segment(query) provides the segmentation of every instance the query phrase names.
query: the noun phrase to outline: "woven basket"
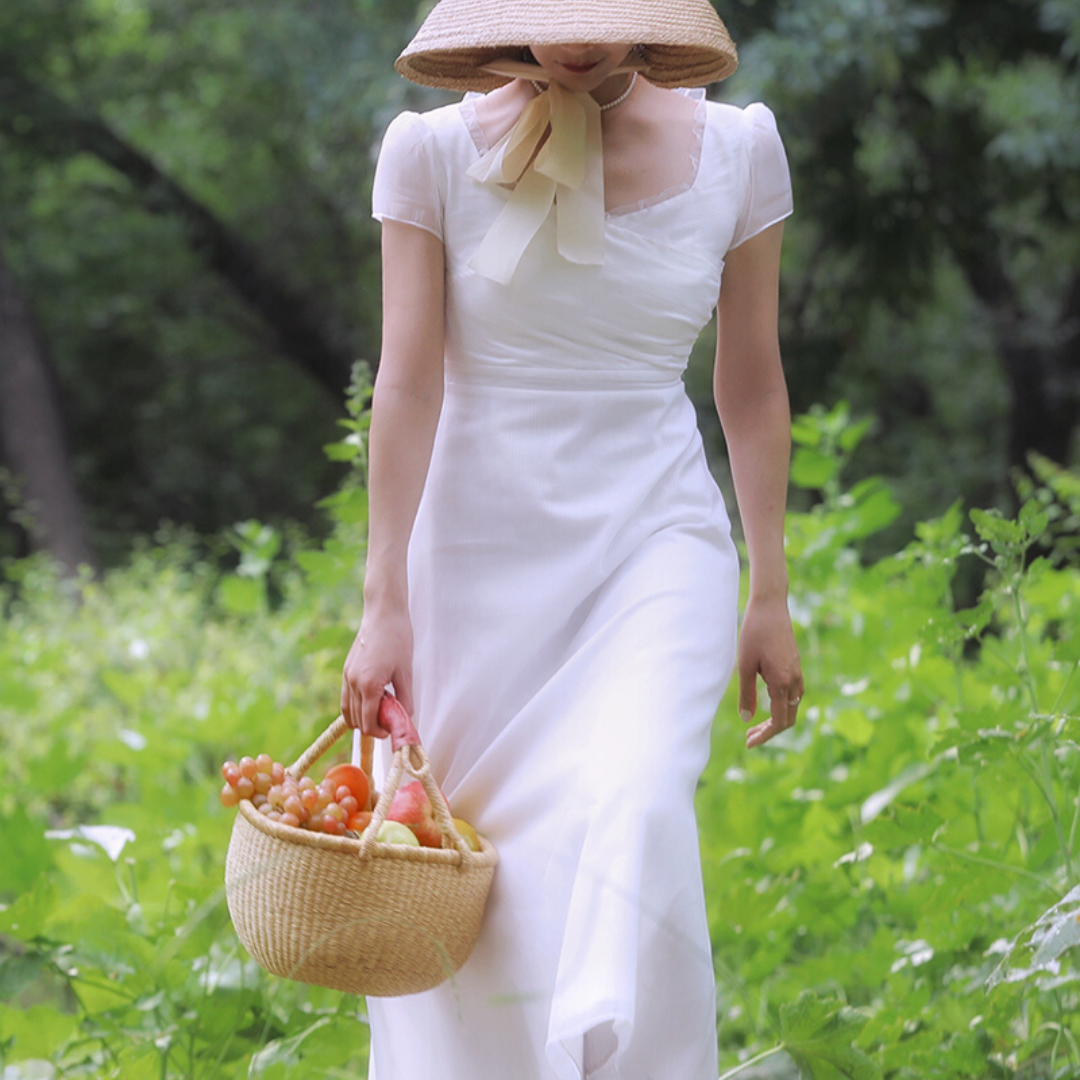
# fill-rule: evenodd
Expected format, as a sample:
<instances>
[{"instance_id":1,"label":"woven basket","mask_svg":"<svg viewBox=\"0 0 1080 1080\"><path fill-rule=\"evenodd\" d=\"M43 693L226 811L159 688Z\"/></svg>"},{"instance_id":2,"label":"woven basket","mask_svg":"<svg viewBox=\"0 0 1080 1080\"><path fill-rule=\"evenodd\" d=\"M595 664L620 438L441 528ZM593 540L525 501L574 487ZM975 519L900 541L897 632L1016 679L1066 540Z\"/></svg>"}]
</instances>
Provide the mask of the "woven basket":
<instances>
[{"instance_id":1,"label":"woven basket","mask_svg":"<svg viewBox=\"0 0 1080 1080\"><path fill-rule=\"evenodd\" d=\"M460 968L474 947L498 857L492 844L481 837L481 850L473 853L455 829L442 794L431 775L427 758L403 709L398 709L412 736L394 731L394 758L370 825L360 839L323 835L270 821L246 800L240 801L226 860L225 879L228 908L240 942L263 968L275 975L356 994L387 997L408 994L436 987ZM453 845L442 849L381 844L373 841L396 791L406 774L422 782L444 835ZM298 778L347 730L340 716L286 772ZM372 739L365 737L365 759L370 760Z\"/></svg>"}]
</instances>

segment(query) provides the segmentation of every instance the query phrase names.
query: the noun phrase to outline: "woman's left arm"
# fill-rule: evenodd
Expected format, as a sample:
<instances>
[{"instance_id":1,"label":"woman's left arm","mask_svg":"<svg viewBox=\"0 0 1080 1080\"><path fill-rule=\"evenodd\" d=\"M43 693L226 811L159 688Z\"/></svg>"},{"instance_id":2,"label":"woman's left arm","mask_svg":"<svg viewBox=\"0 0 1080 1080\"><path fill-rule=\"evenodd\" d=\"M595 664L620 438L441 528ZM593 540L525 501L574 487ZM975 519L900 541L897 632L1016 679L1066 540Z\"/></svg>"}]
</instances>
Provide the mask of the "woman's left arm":
<instances>
[{"instance_id":1,"label":"woman's left arm","mask_svg":"<svg viewBox=\"0 0 1080 1080\"><path fill-rule=\"evenodd\" d=\"M778 340L778 287L783 224L778 222L727 254L718 309L718 341L714 375L714 398L725 436L749 559L750 590L739 639L739 713L749 723L757 707L757 679L760 674L768 689L770 717L747 731L747 747L758 746L793 725L805 685L787 604L788 578L784 549L784 523L790 455L790 411Z\"/></svg>"}]
</instances>

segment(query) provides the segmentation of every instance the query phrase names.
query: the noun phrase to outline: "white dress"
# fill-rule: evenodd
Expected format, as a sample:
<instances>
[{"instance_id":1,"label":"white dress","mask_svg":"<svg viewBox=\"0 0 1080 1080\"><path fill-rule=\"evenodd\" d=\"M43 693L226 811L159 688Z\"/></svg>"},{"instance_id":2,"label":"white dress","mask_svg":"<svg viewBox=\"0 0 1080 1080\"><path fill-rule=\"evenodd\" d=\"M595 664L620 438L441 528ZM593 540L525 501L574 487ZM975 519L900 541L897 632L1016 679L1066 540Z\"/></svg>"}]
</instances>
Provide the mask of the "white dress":
<instances>
[{"instance_id":1,"label":"white dress","mask_svg":"<svg viewBox=\"0 0 1080 1080\"><path fill-rule=\"evenodd\" d=\"M607 213L604 266L571 265L556 252L552 217L532 241L507 287L477 276L466 265L509 195L465 176L486 146L471 97L449 107L398 116L385 136L374 187L374 216L413 223L443 239L446 255L446 391L435 447L408 554L417 726L454 813L470 821L497 846L500 860L477 950L454 979L427 994L369 1001L373 1080L716 1080L717 1067L715 987L692 798L710 748L710 726L735 660L738 565L725 508L708 468L682 375L692 346L717 302L725 252L791 212L787 165L771 112L760 103L741 110L697 95L695 145L685 183L634 206Z\"/></svg>"}]
</instances>

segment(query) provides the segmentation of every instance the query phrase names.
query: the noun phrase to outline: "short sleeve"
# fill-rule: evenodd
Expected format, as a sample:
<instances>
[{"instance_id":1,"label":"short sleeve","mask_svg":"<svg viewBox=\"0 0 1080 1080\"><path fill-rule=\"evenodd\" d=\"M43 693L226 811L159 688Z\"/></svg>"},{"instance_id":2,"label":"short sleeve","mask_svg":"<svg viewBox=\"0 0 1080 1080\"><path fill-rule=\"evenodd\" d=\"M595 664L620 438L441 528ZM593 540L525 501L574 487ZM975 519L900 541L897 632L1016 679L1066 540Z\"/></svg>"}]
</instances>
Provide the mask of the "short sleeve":
<instances>
[{"instance_id":1,"label":"short sleeve","mask_svg":"<svg viewBox=\"0 0 1080 1080\"><path fill-rule=\"evenodd\" d=\"M744 204L738 220L730 247L734 248L793 213L793 202L789 170L785 151L771 110L762 103L754 103L745 108L744 115L747 126L749 167Z\"/></svg>"},{"instance_id":2,"label":"short sleeve","mask_svg":"<svg viewBox=\"0 0 1080 1080\"><path fill-rule=\"evenodd\" d=\"M435 164L432 132L421 116L414 112L403 112L393 120L385 133L377 162L372 191L372 216L379 221L389 219L419 226L443 240L443 200Z\"/></svg>"}]
</instances>

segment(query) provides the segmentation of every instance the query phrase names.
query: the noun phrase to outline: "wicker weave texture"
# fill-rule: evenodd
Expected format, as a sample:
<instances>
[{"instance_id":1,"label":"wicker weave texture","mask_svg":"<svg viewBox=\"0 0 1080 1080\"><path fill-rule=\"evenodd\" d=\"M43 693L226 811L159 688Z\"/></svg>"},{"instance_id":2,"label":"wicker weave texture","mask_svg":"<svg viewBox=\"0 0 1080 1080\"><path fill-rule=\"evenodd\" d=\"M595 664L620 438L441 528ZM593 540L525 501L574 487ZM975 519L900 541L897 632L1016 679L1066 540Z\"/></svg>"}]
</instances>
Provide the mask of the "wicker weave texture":
<instances>
[{"instance_id":1,"label":"wicker weave texture","mask_svg":"<svg viewBox=\"0 0 1080 1080\"><path fill-rule=\"evenodd\" d=\"M494 849L483 840L483 865L472 867L426 858L426 848L404 849L414 857L380 857L378 847L370 859L359 859L359 841L344 841L355 850L334 850L302 842L288 843L256 827L245 814L238 812L226 860L227 903L239 939L258 964L275 975L353 993L392 997L432 988L451 976L466 960L476 942L495 865ZM433 850L429 853L454 857L456 853Z\"/></svg>"},{"instance_id":2,"label":"wicker weave texture","mask_svg":"<svg viewBox=\"0 0 1080 1080\"><path fill-rule=\"evenodd\" d=\"M481 69L495 59L513 56L525 45L592 44L643 45L644 73L649 80L661 86L699 86L725 78L737 68L737 51L727 30L708 0L474 0L440 0L394 65L401 75L421 84L455 90L489 90L508 81Z\"/></svg>"},{"instance_id":3,"label":"wicker weave texture","mask_svg":"<svg viewBox=\"0 0 1080 1080\"><path fill-rule=\"evenodd\" d=\"M274 975L357 994L394 997L436 987L460 968L474 948L498 858L494 847L482 837L480 852L380 844L314 833L272 822L245 800L239 804L226 858L225 875L227 905L239 939L258 964ZM442 805L435 807L447 837L452 829L447 810L419 747L397 754L372 825L377 829L408 766L415 758L426 787ZM340 717L289 770L301 776L345 729Z\"/></svg>"}]
</instances>

